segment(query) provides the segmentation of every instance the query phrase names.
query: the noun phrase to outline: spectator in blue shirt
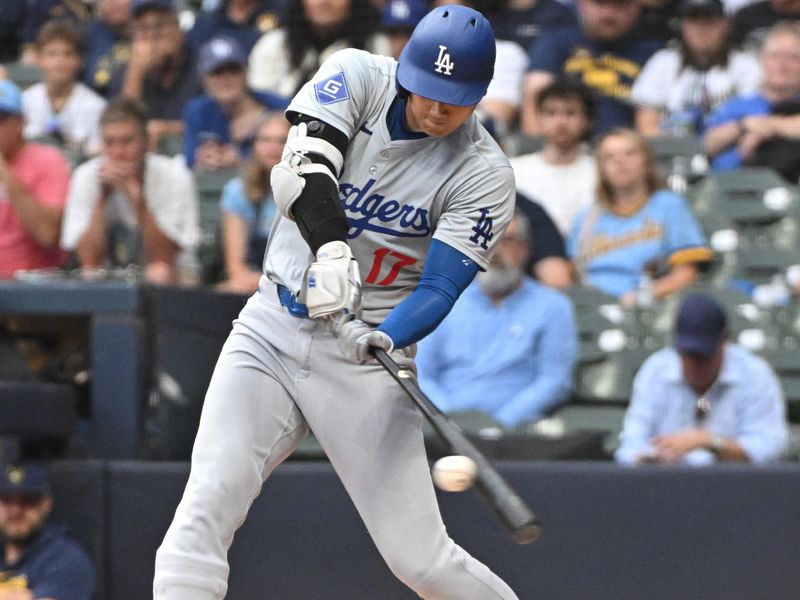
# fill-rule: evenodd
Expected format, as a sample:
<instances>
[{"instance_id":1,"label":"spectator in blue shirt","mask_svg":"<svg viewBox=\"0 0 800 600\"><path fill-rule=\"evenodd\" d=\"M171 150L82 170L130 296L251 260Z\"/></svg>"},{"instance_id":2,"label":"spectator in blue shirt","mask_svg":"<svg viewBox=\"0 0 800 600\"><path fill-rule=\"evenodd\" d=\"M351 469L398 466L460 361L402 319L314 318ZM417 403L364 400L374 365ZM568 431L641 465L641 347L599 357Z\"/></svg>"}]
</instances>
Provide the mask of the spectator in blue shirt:
<instances>
[{"instance_id":1,"label":"spectator in blue shirt","mask_svg":"<svg viewBox=\"0 0 800 600\"><path fill-rule=\"evenodd\" d=\"M220 6L211 11L204 11L199 14L195 23L188 35L190 43L196 50L211 39L217 37L225 37L235 39L247 55L260 36L278 26L282 13L283 0L225 0Z\"/></svg>"},{"instance_id":2,"label":"spectator in blue shirt","mask_svg":"<svg viewBox=\"0 0 800 600\"><path fill-rule=\"evenodd\" d=\"M0 598L72 600L92 600L95 586L95 573L91 562L85 551L74 541L67 536L65 528L48 522L53 503L44 466L33 463L0 466L0 531L3 541L3 552L0 556Z\"/></svg>"},{"instance_id":3,"label":"spectator in blue shirt","mask_svg":"<svg viewBox=\"0 0 800 600\"><path fill-rule=\"evenodd\" d=\"M288 103L286 99L272 94L252 91L247 88L246 77L247 56L235 40L226 38L215 38L206 43L200 50L198 65L206 93L190 101L183 111L184 129L184 153L187 166L199 169L215 169L236 166L245 157L249 156L258 125L266 111L284 109Z\"/></svg>"},{"instance_id":4,"label":"spectator in blue shirt","mask_svg":"<svg viewBox=\"0 0 800 600\"><path fill-rule=\"evenodd\" d=\"M227 279L220 284L221 289L237 293L252 294L257 290L269 234L276 214L276 207L270 186L270 174L272 169L280 160L289 130L289 123L281 113L272 113L263 119L256 132L252 158L245 165L242 176L231 180L224 187L221 200L223 255Z\"/></svg>"},{"instance_id":5,"label":"spectator in blue shirt","mask_svg":"<svg viewBox=\"0 0 800 600\"><path fill-rule=\"evenodd\" d=\"M631 87L642 67L652 54L661 47L661 42L637 38L635 28L641 9L638 0L577 0L580 24L561 27L542 32L529 49L529 66L525 82L521 124L524 132L530 134L540 134L536 110L536 95L556 77L565 76L582 82L594 92L596 101L595 132L601 133L615 127L631 127L634 122L634 108L630 101Z\"/></svg>"},{"instance_id":6,"label":"spectator in blue shirt","mask_svg":"<svg viewBox=\"0 0 800 600\"><path fill-rule=\"evenodd\" d=\"M531 241L527 221L520 213L516 213L500 242L488 270L480 274L462 295L440 326L420 343L416 359L421 386L437 406L445 412L482 411L509 428L544 417L567 399L572 387L572 375L576 354L576 333L572 304L563 293L535 282L524 274L523 267L528 257Z\"/></svg>"},{"instance_id":7,"label":"spectator in blue shirt","mask_svg":"<svg viewBox=\"0 0 800 600\"><path fill-rule=\"evenodd\" d=\"M691 295L684 298L676 319L674 346L660 350L646 360L635 377L631 402L625 416L620 446L615 455L617 461L623 463L677 463L703 465L719 461L763 463L778 460L786 449L788 437L784 401L780 385L772 369L764 360L729 342L726 316L721 306L709 296Z\"/></svg>"},{"instance_id":8,"label":"spectator in blue shirt","mask_svg":"<svg viewBox=\"0 0 800 600\"><path fill-rule=\"evenodd\" d=\"M762 81L756 94L736 96L723 103L709 119L704 139L705 150L712 159L712 169L721 171L735 169L745 164L758 164L772 167L784 173L784 161L788 159L787 172L798 168L797 146L780 146L786 140L797 142L800 138L800 31L795 24L779 23L768 33L761 51ZM770 145L777 148L762 160L758 160L758 155L768 149ZM793 183L798 182L795 175Z\"/></svg>"}]
</instances>

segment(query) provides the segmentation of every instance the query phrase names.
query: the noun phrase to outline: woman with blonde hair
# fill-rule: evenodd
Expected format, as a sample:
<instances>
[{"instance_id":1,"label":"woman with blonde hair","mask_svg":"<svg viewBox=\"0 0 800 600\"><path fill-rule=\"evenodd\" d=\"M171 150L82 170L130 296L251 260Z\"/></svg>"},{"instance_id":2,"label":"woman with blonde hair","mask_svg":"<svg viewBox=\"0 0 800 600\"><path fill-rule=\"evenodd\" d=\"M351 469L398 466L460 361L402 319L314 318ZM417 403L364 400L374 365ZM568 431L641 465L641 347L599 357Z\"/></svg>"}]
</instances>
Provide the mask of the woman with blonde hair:
<instances>
[{"instance_id":1,"label":"woman with blonde hair","mask_svg":"<svg viewBox=\"0 0 800 600\"><path fill-rule=\"evenodd\" d=\"M223 289L234 292L248 294L255 293L262 270L262 263L267 241L276 210L270 186L270 171L280 160L290 125L281 113L271 113L265 116L257 128L252 157L244 166L242 176L229 181L223 190L221 201L223 254L226 278L219 286Z\"/></svg>"},{"instance_id":2,"label":"woman with blonde hair","mask_svg":"<svg viewBox=\"0 0 800 600\"><path fill-rule=\"evenodd\" d=\"M706 243L701 229L684 198L666 188L658 172L653 154L643 137L630 129L616 128L604 134L596 144L596 157L598 168L597 196L595 202L578 215L568 240L568 253L572 258L577 277L581 282L616 296L626 305L647 301L640 294L646 293L654 298L660 298L682 290L697 279L701 265L710 261L713 255ZM648 286L640 285L647 280Z\"/></svg>"}]
</instances>

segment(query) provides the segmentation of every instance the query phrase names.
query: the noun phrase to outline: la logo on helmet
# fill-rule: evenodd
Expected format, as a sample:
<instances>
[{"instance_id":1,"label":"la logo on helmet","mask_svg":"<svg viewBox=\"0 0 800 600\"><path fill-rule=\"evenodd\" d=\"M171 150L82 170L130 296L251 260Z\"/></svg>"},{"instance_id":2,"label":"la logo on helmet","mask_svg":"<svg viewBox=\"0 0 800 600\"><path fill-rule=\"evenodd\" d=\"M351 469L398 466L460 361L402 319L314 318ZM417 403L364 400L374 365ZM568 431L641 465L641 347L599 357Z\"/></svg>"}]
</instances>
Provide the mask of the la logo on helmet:
<instances>
[{"instance_id":1,"label":"la logo on helmet","mask_svg":"<svg viewBox=\"0 0 800 600\"><path fill-rule=\"evenodd\" d=\"M443 45L439 45L439 54L435 64L436 68L435 71L450 76L454 67L454 63L452 61L449 53L447 53L447 47Z\"/></svg>"}]
</instances>

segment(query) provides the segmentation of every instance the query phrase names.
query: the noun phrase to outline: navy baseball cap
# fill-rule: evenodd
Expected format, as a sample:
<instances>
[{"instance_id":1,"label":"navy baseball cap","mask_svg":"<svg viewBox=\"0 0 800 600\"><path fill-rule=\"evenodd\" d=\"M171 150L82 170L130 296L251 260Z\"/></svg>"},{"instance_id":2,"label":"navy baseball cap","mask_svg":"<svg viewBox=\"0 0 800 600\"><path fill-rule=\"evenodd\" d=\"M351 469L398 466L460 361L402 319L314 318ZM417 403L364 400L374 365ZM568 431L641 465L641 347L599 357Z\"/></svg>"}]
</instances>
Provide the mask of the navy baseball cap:
<instances>
[{"instance_id":1,"label":"navy baseball cap","mask_svg":"<svg viewBox=\"0 0 800 600\"><path fill-rule=\"evenodd\" d=\"M699 294L685 296L680 306L675 326L674 345L677 351L682 354L691 354L709 357L714 354L720 342L727 334L727 318L721 305L711 297Z\"/></svg>"},{"instance_id":2,"label":"navy baseball cap","mask_svg":"<svg viewBox=\"0 0 800 600\"><path fill-rule=\"evenodd\" d=\"M0 112L15 115L23 115L22 100L21 90L13 83L7 80L0 80Z\"/></svg>"},{"instance_id":3,"label":"navy baseball cap","mask_svg":"<svg viewBox=\"0 0 800 600\"><path fill-rule=\"evenodd\" d=\"M678 7L678 14L680 17L703 16L712 16L721 17L725 15L724 6L721 0L682 0Z\"/></svg>"},{"instance_id":4,"label":"navy baseball cap","mask_svg":"<svg viewBox=\"0 0 800 600\"><path fill-rule=\"evenodd\" d=\"M229 38L219 37L209 41L202 46L199 53L198 62L198 69L201 75L204 75L214 71L225 65L232 65L243 67L247 65L247 57L241 47L235 40Z\"/></svg>"},{"instance_id":5,"label":"navy baseball cap","mask_svg":"<svg viewBox=\"0 0 800 600\"><path fill-rule=\"evenodd\" d=\"M17 495L30 496L44 496L50 494L50 487L45 466L38 463L23 463L16 465L4 465L0 471L0 497L5 497Z\"/></svg>"},{"instance_id":6,"label":"navy baseball cap","mask_svg":"<svg viewBox=\"0 0 800 600\"><path fill-rule=\"evenodd\" d=\"M131 7L131 14L135 17L137 17L147 10L158 10L166 12L174 12L175 8L173 0L133 0Z\"/></svg>"},{"instance_id":7,"label":"navy baseball cap","mask_svg":"<svg viewBox=\"0 0 800 600\"><path fill-rule=\"evenodd\" d=\"M419 23L429 10L428 3L424 0L389 0L385 5L382 16L382 25L384 29L412 29Z\"/></svg>"}]
</instances>

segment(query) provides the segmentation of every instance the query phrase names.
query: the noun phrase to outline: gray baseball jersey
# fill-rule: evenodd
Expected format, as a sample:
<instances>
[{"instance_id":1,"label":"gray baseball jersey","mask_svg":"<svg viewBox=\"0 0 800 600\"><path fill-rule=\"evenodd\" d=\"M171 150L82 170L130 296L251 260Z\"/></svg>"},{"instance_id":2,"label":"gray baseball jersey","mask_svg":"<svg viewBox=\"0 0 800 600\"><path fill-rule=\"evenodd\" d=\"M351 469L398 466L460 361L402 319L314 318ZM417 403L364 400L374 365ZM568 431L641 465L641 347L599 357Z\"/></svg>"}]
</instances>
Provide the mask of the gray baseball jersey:
<instances>
[{"instance_id":1,"label":"gray baseball jersey","mask_svg":"<svg viewBox=\"0 0 800 600\"><path fill-rule=\"evenodd\" d=\"M260 287L239 316L224 347L208 388L192 456L191 476L172 523L157 553L153 597L159 600L221 600L227 589L227 549L267 476L313 430L391 571L421 597L431 600L516 600L516 595L499 577L457 545L448 535L439 512L425 452L420 414L382 366L347 362L332 334L317 320L296 316L287 309L276 283L296 292L313 257L293 221L279 218L271 233ZM512 170L501 152L474 117L447 137L392 142L386 125L387 111L396 95L393 60L348 49L332 56L289 108L321 119L344 131L351 139L340 180L341 199L349 222L349 240L364 280L364 319L375 324L414 289L433 238L443 241L485 268L491 249L512 215L514 192ZM413 362L398 350L394 358L408 369ZM364 590L351 597L379 597L380 590Z\"/></svg>"},{"instance_id":2,"label":"gray baseball jersey","mask_svg":"<svg viewBox=\"0 0 800 600\"><path fill-rule=\"evenodd\" d=\"M414 289L424 266L425 258L432 237L454 247L485 269L494 244L513 214L515 184L508 160L474 115L458 130L448 137L392 141L387 125L387 112L396 96L394 75L397 63L392 59L349 48L332 56L294 98L288 110L316 117L338 128L351 139L338 187L349 225L348 242L359 265L363 283L363 319L375 324ZM270 279L294 292L300 291L303 274L313 258L295 223L282 217L276 221L269 239L264 268Z\"/></svg>"}]
</instances>

